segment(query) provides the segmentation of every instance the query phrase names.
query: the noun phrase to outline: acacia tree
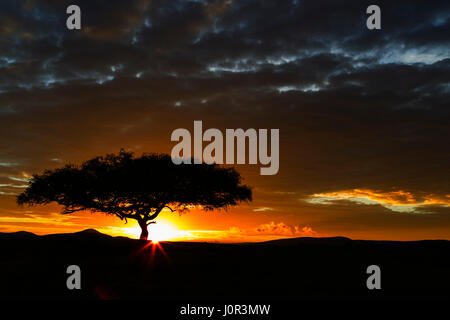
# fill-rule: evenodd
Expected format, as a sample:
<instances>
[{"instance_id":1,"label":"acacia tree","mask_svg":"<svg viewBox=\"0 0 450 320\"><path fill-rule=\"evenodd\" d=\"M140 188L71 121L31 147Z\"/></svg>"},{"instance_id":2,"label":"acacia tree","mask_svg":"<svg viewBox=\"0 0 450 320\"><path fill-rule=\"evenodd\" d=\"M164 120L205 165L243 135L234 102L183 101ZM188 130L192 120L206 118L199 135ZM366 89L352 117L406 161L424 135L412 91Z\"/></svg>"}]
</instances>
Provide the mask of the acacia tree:
<instances>
[{"instance_id":1,"label":"acacia tree","mask_svg":"<svg viewBox=\"0 0 450 320\"><path fill-rule=\"evenodd\" d=\"M252 195L251 190L248 186L241 184L241 175L233 168L226 168L213 164L174 164L170 156L165 154L144 154L140 157L134 157L133 153L121 151L117 154L109 154L105 156L100 156L84 162L80 166L70 165L33 175L27 188L17 198L18 205L40 205L55 202L63 206L61 214L69 214L80 211L100 212L118 217L122 220L136 219L142 231L140 238L146 240L148 236L148 225L154 222L163 209L167 207L170 211L181 213L194 206L200 206L205 210L213 210L236 205L241 201L251 201Z\"/></svg>"}]
</instances>

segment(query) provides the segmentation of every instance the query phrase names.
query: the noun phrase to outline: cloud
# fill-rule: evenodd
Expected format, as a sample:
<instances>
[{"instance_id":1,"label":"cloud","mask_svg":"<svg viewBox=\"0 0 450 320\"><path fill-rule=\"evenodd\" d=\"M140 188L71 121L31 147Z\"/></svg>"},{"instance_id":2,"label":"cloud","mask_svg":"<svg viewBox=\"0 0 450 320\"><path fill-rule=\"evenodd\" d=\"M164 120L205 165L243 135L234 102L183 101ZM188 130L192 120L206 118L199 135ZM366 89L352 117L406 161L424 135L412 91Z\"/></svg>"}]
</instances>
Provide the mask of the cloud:
<instances>
[{"instance_id":1,"label":"cloud","mask_svg":"<svg viewBox=\"0 0 450 320\"><path fill-rule=\"evenodd\" d=\"M276 210L270 207L259 207L261 208L256 208L252 210L255 212L264 212L268 211L272 211Z\"/></svg>"},{"instance_id":2,"label":"cloud","mask_svg":"<svg viewBox=\"0 0 450 320\"><path fill-rule=\"evenodd\" d=\"M307 226L301 227L296 225L292 226L288 225L283 222L276 223L272 221L270 223L262 224L255 229L256 232L260 234L270 235L285 236L318 236L317 232L314 231L311 227Z\"/></svg>"},{"instance_id":3,"label":"cloud","mask_svg":"<svg viewBox=\"0 0 450 320\"><path fill-rule=\"evenodd\" d=\"M276 239L294 237L316 237L321 236L309 226L288 225L282 222L277 223L273 222L262 224L255 228L242 228L234 226L224 230L186 230L180 231L183 235L183 239L192 240L222 241L233 242L256 242Z\"/></svg>"},{"instance_id":4,"label":"cloud","mask_svg":"<svg viewBox=\"0 0 450 320\"><path fill-rule=\"evenodd\" d=\"M334 192L313 194L306 201L315 204L331 204L336 201L344 200L359 203L359 204L372 205L376 204L387 208L393 211L404 212L418 212L418 210L428 206L433 207L439 206L448 207L450 206L450 194L443 197L434 195L425 195L419 196L415 195L410 192L400 191L402 190L388 192L376 191L368 189L353 189ZM420 212L425 212L422 209Z\"/></svg>"},{"instance_id":5,"label":"cloud","mask_svg":"<svg viewBox=\"0 0 450 320\"><path fill-rule=\"evenodd\" d=\"M17 166L17 163L5 162L0 162L0 167L12 167Z\"/></svg>"}]
</instances>

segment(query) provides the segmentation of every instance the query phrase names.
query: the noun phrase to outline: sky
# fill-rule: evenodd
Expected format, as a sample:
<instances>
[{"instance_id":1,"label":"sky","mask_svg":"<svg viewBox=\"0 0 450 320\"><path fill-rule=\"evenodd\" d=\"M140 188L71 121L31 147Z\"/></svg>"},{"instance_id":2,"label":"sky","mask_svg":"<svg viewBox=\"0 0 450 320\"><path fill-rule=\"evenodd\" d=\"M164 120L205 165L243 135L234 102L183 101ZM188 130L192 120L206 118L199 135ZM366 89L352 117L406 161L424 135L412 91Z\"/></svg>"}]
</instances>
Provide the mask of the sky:
<instances>
[{"instance_id":1,"label":"sky","mask_svg":"<svg viewBox=\"0 0 450 320\"><path fill-rule=\"evenodd\" d=\"M375 1L381 9L381 30L368 30L366 9L373 1L294 0L290 1L238 0L196 1L90 0L83 1L47 0L3 0L0 4L0 233L24 230L39 234L71 232L92 228L114 235L137 236L137 226L131 222L126 225L117 218L85 212L62 216L59 206L19 207L14 199L25 187L32 174L124 149L140 154L144 152L170 153L175 143L170 140L171 133L178 128L193 130L193 120L202 120L204 128L253 128L280 129L280 167L277 175L263 176L259 174L260 165L235 165L247 184L253 188L253 201L225 211L204 212L197 209L182 215L163 212L149 231L163 239L236 242L307 236L344 236L356 239L416 240L421 239L450 239L450 104L450 3L446 1ZM67 30L66 7L76 3L81 9L81 30Z\"/></svg>"}]
</instances>

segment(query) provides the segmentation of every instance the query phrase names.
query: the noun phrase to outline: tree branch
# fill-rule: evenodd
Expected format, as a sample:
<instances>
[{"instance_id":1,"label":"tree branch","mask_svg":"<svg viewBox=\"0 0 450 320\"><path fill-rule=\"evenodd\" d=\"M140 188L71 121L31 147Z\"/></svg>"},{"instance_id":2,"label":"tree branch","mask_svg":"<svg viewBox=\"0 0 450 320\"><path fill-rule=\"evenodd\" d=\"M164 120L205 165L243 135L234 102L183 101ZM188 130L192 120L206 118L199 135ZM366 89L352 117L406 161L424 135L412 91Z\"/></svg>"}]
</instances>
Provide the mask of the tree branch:
<instances>
[{"instance_id":1,"label":"tree branch","mask_svg":"<svg viewBox=\"0 0 450 320\"><path fill-rule=\"evenodd\" d=\"M171 213L172 212L176 211L174 210L170 207L168 206L164 206L164 207L169 209L170 211L171 209Z\"/></svg>"},{"instance_id":2,"label":"tree branch","mask_svg":"<svg viewBox=\"0 0 450 320\"><path fill-rule=\"evenodd\" d=\"M166 205L164 204L162 205L156 209L155 213L154 213L148 217L148 220L153 220L157 217L164 207L166 207Z\"/></svg>"}]
</instances>

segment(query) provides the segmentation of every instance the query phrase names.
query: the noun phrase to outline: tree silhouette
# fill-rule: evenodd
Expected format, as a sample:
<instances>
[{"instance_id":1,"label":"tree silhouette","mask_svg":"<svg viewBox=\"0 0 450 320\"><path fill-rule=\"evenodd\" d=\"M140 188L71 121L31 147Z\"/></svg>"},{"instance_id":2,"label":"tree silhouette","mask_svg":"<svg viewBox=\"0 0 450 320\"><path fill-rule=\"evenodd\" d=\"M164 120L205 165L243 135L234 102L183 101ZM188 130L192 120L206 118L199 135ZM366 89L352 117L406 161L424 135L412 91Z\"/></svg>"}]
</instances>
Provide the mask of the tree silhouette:
<instances>
[{"instance_id":1,"label":"tree silhouette","mask_svg":"<svg viewBox=\"0 0 450 320\"><path fill-rule=\"evenodd\" d=\"M52 170L45 170L43 174L34 174L26 190L17 197L18 204L36 205L55 202L63 206L62 215L86 210L118 216L121 220L136 219L142 231L140 239L148 239L148 225L154 222L164 208L181 213L194 206L200 206L205 210L210 210L224 208L235 205L242 201L251 201L252 193L248 186L241 184L241 175L233 168L226 168L213 164L174 164L170 156L165 154L144 154L140 157L134 157L133 153L121 151L117 154L96 157L81 164L81 166L69 165Z\"/></svg>"}]
</instances>

